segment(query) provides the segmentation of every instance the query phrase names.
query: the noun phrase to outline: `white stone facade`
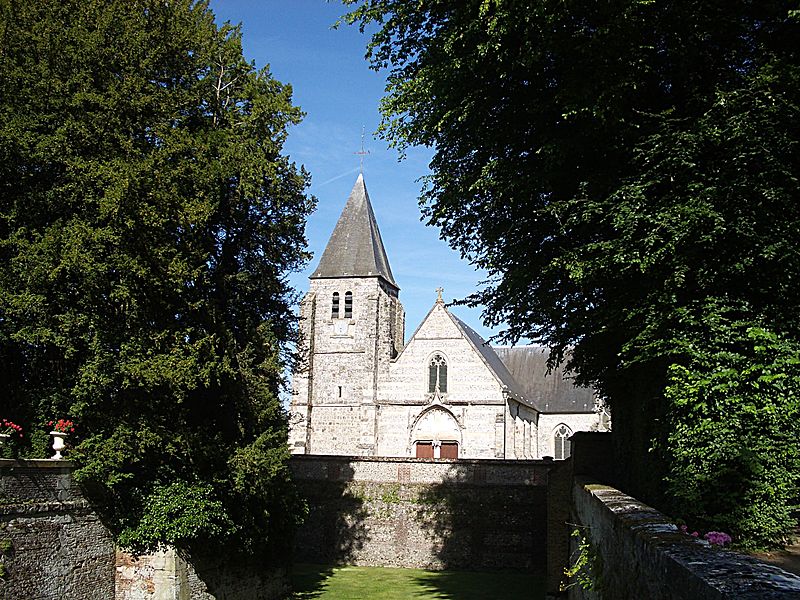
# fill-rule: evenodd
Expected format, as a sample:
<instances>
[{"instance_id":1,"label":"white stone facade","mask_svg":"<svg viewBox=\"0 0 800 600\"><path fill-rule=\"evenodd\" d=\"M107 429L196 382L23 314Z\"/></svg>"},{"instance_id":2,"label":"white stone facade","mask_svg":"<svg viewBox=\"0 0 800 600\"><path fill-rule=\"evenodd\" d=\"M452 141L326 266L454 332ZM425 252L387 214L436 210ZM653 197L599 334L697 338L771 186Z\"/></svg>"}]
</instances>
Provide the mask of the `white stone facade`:
<instances>
[{"instance_id":1,"label":"white stone facade","mask_svg":"<svg viewBox=\"0 0 800 600\"><path fill-rule=\"evenodd\" d=\"M291 413L290 447L294 453L397 457L537 459L546 456L561 458L569 454L568 443L555 435L595 429L601 424L598 414L582 403L577 411L545 412L523 389L496 354L479 336L450 313L440 297L409 341L404 345L404 314L362 181L360 177L322 259L324 264L311 279L311 288L300 304L303 367L294 374ZM363 231L348 231L355 227L372 228L372 244L377 256L357 259L375 270L361 275L352 264L340 275L335 266L352 260L345 240L366 237ZM346 212L357 202L362 224ZM545 406L557 406L544 398Z\"/></svg>"}]
</instances>

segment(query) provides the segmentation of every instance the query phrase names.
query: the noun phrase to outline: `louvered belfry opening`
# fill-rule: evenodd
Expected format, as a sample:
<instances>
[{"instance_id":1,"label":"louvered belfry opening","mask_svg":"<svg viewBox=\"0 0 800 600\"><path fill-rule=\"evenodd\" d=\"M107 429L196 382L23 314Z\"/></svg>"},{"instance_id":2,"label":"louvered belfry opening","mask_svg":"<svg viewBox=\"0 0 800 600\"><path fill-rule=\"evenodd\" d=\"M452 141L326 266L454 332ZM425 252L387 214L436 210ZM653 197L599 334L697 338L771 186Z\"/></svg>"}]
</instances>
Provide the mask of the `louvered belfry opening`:
<instances>
[{"instance_id":1,"label":"louvered belfry opening","mask_svg":"<svg viewBox=\"0 0 800 600\"><path fill-rule=\"evenodd\" d=\"M352 318L353 296L352 292L348 291L345 293L344 314L344 318Z\"/></svg>"}]
</instances>

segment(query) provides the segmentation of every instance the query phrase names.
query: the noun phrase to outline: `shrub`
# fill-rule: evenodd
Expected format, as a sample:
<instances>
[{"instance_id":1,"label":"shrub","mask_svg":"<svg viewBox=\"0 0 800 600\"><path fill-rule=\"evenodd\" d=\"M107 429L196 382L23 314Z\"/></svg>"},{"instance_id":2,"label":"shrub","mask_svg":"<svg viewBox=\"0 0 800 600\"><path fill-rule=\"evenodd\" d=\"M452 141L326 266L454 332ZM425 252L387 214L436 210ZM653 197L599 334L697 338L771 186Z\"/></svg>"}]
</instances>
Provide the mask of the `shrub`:
<instances>
[{"instance_id":1,"label":"shrub","mask_svg":"<svg viewBox=\"0 0 800 600\"><path fill-rule=\"evenodd\" d=\"M794 524L792 513L796 508L800 475L800 344L760 327L744 323L736 323L716 330L706 344L700 345L687 365L672 364L666 395L669 405L666 425L669 431L665 449L670 468L667 482L673 508L682 517L704 528L729 531L744 548L771 547L783 543Z\"/></svg>"}]
</instances>

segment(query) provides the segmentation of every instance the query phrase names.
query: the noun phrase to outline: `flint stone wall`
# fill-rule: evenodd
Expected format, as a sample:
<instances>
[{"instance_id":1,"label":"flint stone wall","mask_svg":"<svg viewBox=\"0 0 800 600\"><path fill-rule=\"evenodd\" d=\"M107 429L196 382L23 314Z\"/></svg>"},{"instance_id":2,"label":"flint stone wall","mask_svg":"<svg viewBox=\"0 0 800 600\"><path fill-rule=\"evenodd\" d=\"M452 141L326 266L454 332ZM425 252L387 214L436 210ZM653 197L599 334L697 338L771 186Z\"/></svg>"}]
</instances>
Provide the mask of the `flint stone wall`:
<instances>
[{"instance_id":1,"label":"flint stone wall","mask_svg":"<svg viewBox=\"0 0 800 600\"><path fill-rule=\"evenodd\" d=\"M295 559L304 562L445 569L491 570L507 569L544 573L546 568L548 519L547 482L558 465L547 461L463 460L456 461L401 458L380 458L298 455L289 460L297 485L309 502L310 512L296 539ZM565 496L560 503L565 507L569 499Z\"/></svg>"}]
</instances>

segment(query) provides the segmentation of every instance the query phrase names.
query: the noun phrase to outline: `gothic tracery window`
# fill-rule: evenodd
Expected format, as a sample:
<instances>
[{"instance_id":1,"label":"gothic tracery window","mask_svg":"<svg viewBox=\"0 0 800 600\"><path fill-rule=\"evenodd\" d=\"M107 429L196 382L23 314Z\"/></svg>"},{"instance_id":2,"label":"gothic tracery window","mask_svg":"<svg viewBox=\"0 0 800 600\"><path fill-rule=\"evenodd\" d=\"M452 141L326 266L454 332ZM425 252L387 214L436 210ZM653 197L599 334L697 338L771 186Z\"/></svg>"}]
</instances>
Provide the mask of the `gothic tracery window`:
<instances>
[{"instance_id":1,"label":"gothic tracery window","mask_svg":"<svg viewBox=\"0 0 800 600\"><path fill-rule=\"evenodd\" d=\"M345 294L344 314L344 318L352 318L353 294L348 290Z\"/></svg>"},{"instance_id":2,"label":"gothic tracery window","mask_svg":"<svg viewBox=\"0 0 800 600\"><path fill-rule=\"evenodd\" d=\"M331 314L331 318L339 318L339 299L340 297L338 292L334 292L332 297Z\"/></svg>"},{"instance_id":3,"label":"gothic tracery window","mask_svg":"<svg viewBox=\"0 0 800 600\"><path fill-rule=\"evenodd\" d=\"M434 355L429 364L429 370L428 393L447 393L447 365L444 357L440 354Z\"/></svg>"},{"instance_id":4,"label":"gothic tracery window","mask_svg":"<svg viewBox=\"0 0 800 600\"><path fill-rule=\"evenodd\" d=\"M569 458L571 454L571 446L569 438L572 434L571 430L566 425L562 424L556 428L554 435L554 458L558 460Z\"/></svg>"}]
</instances>

